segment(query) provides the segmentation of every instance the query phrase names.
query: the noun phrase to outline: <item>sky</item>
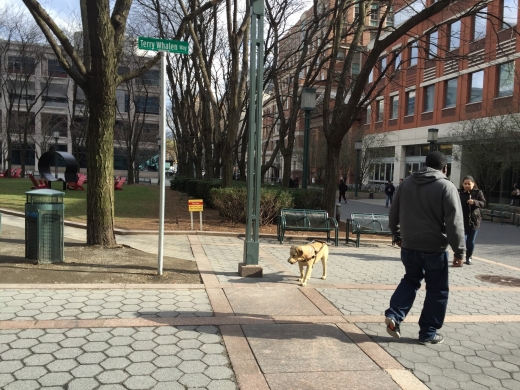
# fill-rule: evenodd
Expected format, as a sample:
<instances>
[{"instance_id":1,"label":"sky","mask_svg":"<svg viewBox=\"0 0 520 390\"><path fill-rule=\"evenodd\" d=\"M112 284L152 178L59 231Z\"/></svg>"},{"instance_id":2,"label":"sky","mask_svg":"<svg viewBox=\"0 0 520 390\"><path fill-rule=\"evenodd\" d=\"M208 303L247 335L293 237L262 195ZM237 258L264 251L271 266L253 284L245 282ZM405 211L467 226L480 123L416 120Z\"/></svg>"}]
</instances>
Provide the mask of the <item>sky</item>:
<instances>
[{"instance_id":1,"label":"sky","mask_svg":"<svg viewBox=\"0 0 520 390\"><path fill-rule=\"evenodd\" d=\"M66 22L70 15L74 13L79 14L79 0L39 0L40 4L51 16L56 22L59 26L61 23L59 22ZM4 6L8 6L15 9L18 8L27 9L22 1L23 0L0 0L0 8L4 8Z\"/></svg>"},{"instance_id":2,"label":"sky","mask_svg":"<svg viewBox=\"0 0 520 390\"><path fill-rule=\"evenodd\" d=\"M54 19L60 25L60 20L65 22L71 13L75 13L79 16L79 0L41 0L39 1L42 6ZM25 6L21 0L0 0L0 9L7 5L11 7L20 7L25 8ZM301 13L297 15L293 15L290 20L290 23L296 23L298 20ZM313 3L309 0L305 0L309 8Z\"/></svg>"}]
</instances>

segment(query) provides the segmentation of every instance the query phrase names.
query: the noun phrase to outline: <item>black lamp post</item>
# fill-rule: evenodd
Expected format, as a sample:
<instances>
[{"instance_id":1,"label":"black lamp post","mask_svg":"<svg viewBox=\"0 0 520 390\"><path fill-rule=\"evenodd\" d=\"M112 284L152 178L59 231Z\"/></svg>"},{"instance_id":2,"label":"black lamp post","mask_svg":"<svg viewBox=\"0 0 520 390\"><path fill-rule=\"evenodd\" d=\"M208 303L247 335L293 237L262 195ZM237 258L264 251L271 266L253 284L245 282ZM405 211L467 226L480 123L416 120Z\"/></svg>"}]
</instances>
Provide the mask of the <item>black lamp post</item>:
<instances>
[{"instance_id":1,"label":"black lamp post","mask_svg":"<svg viewBox=\"0 0 520 390\"><path fill-rule=\"evenodd\" d=\"M356 168L355 187L355 198L359 197L358 196L359 177L360 161L360 153L362 149L362 140L358 140L356 141L355 142L355 149L357 152L357 161Z\"/></svg>"},{"instance_id":2,"label":"black lamp post","mask_svg":"<svg viewBox=\"0 0 520 390\"><path fill-rule=\"evenodd\" d=\"M307 189L307 181L309 168L308 167L309 141L310 123L311 111L315 109L316 103L316 88L302 88L301 99L301 109L305 111L304 141L303 169L302 180L302 189Z\"/></svg>"},{"instance_id":3,"label":"black lamp post","mask_svg":"<svg viewBox=\"0 0 520 390\"><path fill-rule=\"evenodd\" d=\"M429 128L428 131L428 141L430 144L430 153L434 151L434 146L436 142L437 144L438 138L438 133L439 129L435 128Z\"/></svg>"},{"instance_id":4,"label":"black lamp post","mask_svg":"<svg viewBox=\"0 0 520 390\"><path fill-rule=\"evenodd\" d=\"M60 132L58 130L54 130L56 131L53 131L53 136L55 140L55 152L59 152L58 151L58 140L60 136ZM58 176L58 157L57 153L55 153L54 161L55 163L55 177L57 180Z\"/></svg>"}]
</instances>

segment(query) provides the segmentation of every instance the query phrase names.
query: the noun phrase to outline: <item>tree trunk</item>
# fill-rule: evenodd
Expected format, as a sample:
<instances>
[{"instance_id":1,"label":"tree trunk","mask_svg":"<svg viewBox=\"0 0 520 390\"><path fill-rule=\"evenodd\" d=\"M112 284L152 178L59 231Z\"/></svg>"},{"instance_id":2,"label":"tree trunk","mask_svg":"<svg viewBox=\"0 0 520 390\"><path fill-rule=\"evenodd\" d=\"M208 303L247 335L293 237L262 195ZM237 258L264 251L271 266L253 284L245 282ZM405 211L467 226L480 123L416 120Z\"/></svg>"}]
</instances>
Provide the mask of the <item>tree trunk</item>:
<instances>
[{"instance_id":1,"label":"tree trunk","mask_svg":"<svg viewBox=\"0 0 520 390\"><path fill-rule=\"evenodd\" d=\"M128 184L136 184L135 181L134 173L135 167L135 160L133 156L133 152L131 148L127 148L127 154L126 152L127 158L127 176L128 176L127 180Z\"/></svg>"},{"instance_id":2,"label":"tree trunk","mask_svg":"<svg viewBox=\"0 0 520 390\"><path fill-rule=\"evenodd\" d=\"M21 169L22 169L21 177L24 178L26 177L25 173L26 169L26 163L27 143L27 134L25 129L24 138L24 139L21 145L20 150Z\"/></svg>"},{"instance_id":3,"label":"tree trunk","mask_svg":"<svg viewBox=\"0 0 520 390\"><path fill-rule=\"evenodd\" d=\"M292 149L288 149L287 146L284 151L285 152L281 152L284 161L283 172L282 184L285 188L289 186L289 180L291 177L292 154Z\"/></svg>"},{"instance_id":4,"label":"tree trunk","mask_svg":"<svg viewBox=\"0 0 520 390\"><path fill-rule=\"evenodd\" d=\"M100 83L105 84L104 89L93 87L92 91L100 91L95 97L91 97L90 106L89 130L87 134L87 148L88 158L87 162L89 183L87 187L87 245L100 245L110 247L115 246L113 203L114 199L113 132L115 121L115 106L111 97L115 96L115 77L107 78Z\"/></svg>"},{"instance_id":5,"label":"tree trunk","mask_svg":"<svg viewBox=\"0 0 520 390\"><path fill-rule=\"evenodd\" d=\"M113 165L114 157L114 131L116 111L116 87L118 60L116 52L117 48L114 42L114 34L108 12L104 9L105 5L98 4L88 9L89 40L91 45L91 73L97 77L90 77L86 93L90 115L86 142L88 157L87 163L89 183L87 187L87 245L100 245L106 247L114 247L116 243L114 232L114 169Z\"/></svg>"},{"instance_id":6,"label":"tree trunk","mask_svg":"<svg viewBox=\"0 0 520 390\"><path fill-rule=\"evenodd\" d=\"M233 170L233 144L230 144L229 139L224 140L224 145L222 155L222 189L230 186L232 182Z\"/></svg>"},{"instance_id":7,"label":"tree trunk","mask_svg":"<svg viewBox=\"0 0 520 390\"><path fill-rule=\"evenodd\" d=\"M329 216L335 216L335 206L337 183L339 158L339 154L341 147L341 142L337 142L331 143L327 142L328 146L327 148L325 172L325 182L323 192L323 209L329 213Z\"/></svg>"}]
</instances>

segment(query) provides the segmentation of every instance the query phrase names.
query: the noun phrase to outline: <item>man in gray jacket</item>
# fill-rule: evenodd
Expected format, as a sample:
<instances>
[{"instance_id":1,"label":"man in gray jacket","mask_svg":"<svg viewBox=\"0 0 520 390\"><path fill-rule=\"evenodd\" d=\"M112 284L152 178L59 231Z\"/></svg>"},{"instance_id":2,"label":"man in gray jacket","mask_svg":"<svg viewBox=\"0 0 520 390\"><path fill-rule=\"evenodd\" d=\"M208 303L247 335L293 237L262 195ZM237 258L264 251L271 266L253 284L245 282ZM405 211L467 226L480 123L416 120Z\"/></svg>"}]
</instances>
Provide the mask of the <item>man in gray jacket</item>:
<instances>
[{"instance_id":1,"label":"man in gray jacket","mask_svg":"<svg viewBox=\"0 0 520 390\"><path fill-rule=\"evenodd\" d=\"M436 331L443 326L447 306L449 289L448 284L448 259L447 246L451 247L456 258L462 259L465 248L463 217L458 191L454 184L450 182L446 176L447 168L447 160L445 155L439 152L432 152L426 156L426 167L406 178L395 195L389 214L389 226L394 236L394 242L401 247L401 259L405 267L405 275L390 300L390 308L385 311L385 321L388 333L397 338L401 337L399 325L404 319L413 305L417 292L424 278L426 283L426 296L419 322L419 342L423 344L435 344L443 342L443 336Z\"/></svg>"}]
</instances>

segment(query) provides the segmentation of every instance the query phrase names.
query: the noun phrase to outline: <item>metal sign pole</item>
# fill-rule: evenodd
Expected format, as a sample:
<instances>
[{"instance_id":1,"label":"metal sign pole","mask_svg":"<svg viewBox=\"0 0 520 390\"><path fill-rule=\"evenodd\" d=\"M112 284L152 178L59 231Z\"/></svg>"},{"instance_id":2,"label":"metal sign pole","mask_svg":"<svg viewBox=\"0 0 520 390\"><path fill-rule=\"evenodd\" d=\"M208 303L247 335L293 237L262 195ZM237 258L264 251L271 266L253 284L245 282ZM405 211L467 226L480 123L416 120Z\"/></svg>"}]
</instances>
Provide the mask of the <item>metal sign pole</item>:
<instances>
[{"instance_id":1,"label":"metal sign pole","mask_svg":"<svg viewBox=\"0 0 520 390\"><path fill-rule=\"evenodd\" d=\"M158 275L163 275L164 241L164 225L165 203L165 193L164 172L166 152L166 52L162 51L161 54L161 78L160 113L161 117L160 122L160 133L161 141L159 171L159 178L160 188L159 234L158 255Z\"/></svg>"}]
</instances>

